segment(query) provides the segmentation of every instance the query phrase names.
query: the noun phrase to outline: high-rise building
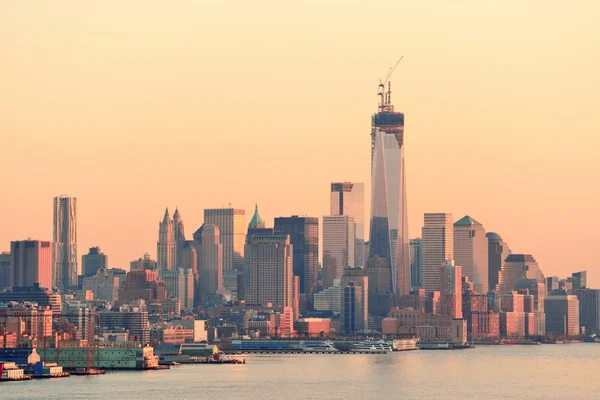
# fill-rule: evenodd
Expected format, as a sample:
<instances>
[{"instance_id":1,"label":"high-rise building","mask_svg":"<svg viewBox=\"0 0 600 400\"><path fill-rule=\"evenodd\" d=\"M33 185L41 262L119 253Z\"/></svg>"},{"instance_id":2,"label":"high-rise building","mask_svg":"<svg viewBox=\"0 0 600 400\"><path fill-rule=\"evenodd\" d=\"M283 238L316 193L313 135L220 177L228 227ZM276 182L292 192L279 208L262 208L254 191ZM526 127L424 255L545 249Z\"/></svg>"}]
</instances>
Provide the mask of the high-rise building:
<instances>
[{"instance_id":1,"label":"high-rise building","mask_svg":"<svg viewBox=\"0 0 600 400\"><path fill-rule=\"evenodd\" d=\"M103 269L98 271L94 276L86 277L83 280L83 290L90 290L94 295L95 300L118 301L119 282L119 278Z\"/></svg>"},{"instance_id":2,"label":"high-rise building","mask_svg":"<svg viewBox=\"0 0 600 400\"><path fill-rule=\"evenodd\" d=\"M194 234L194 239L198 256L199 292L197 297L203 302L207 295L211 295L216 293L222 288L223 276L223 253L222 246L220 242L221 235L218 226L204 223Z\"/></svg>"},{"instance_id":3,"label":"high-rise building","mask_svg":"<svg viewBox=\"0 0 600 400\"><path fill-rule=\"evenodd\" d=\"M413 289L417 289L421 287L422 271L422 242L421 238L410 239L410 254L411 276L411 285Z\"/></svg>"},{"instance_id":4,"label":"high-rise building","mask_svg":"<svg viewBox=\"0 0 600 400\"><path fill-rule=\"evenodd\" d=\"M393 291L402 295L409 293L411 288L410 265L410 251L408 230L404 134L404 114L400 112L395 112L391 100L391 90L389 86L386 94L384 84L379 85L379 94L381 98L377 113L372 116L371 139L371 208L369 257L379 256L387 259L392 275Z\"/></svg>"},{"instance_id":5,"label":"high-rise building","mask_svg":"<svg viewBox=\"0 0 600 400\"><path fill-rule=\"evenodd\" d=\"M509 247L497 233L491 232L486 234L488 241L488 291L494 291L498 283L498 275L502 267L503 263L511 252Z\"/></svg>"},{"instance_id":6,"label":"high-rise building","mask_svg":"<svg viewBox=\"0 0 600 400\"><path fill-rule=\"evenodd\" d=\"M136 270L127 273L125 282L119 291L118 297L120 302L128 302L142 299L148 304L153 301L162 301L166 299L166 295L165 282L158 279L156 271L146 270Z\"/></svg>"},{"instance_id":7,"label":"high-rise building","mask_svg":"<svg viewBox=\"0 0 600 400\"><path fill-rule=\"evenodd\" d=\"M274 234L274 228L267 228L265 223L261 217L258 210L258 206L256 203L254 213L248 225L244 254L245 254L244 261L244 268L243 277L238 275L238 299L245 299L246 293L246 288L248 288L250 284L250 251L252 238L255 234L266 235L270 235Z\"/></svg>"},{"instance_id":8,"label":"high-rise building","mask_svg":"<svg viewBox=\"0 0 600 400\"><path fill-rule=\"evenodd\" d=\"M462 319L462 267L455 265L453 261L446 260L442 264L440 270L440 301L442 314L453 319Z\"/></svg>"},{"instance_id":9,"label":"high-rise building","mask_svg":"<svg viewBox=\"0 0 600 400\"><path fill-rule=\"evenodd\" d=\"M88 254L82 256L82 275L86 277L94 276L98 270L105 269L108 267L107 262L107 256L101 252L100 247L95 246L89 249Z\"/></svg>"},{"instance_id":10,"label":"high-rise building","mask_svg":"<svg viewBox=\"0 0 600 400\"><path fill-rule=\"evenodd\" d=\"M245 209L223 208L219 209L204 209L204 224L218 226L220 234L220 243L222 247L223 282L223 286L234 294L237 292L238 274L243 274L244 264L244 248L246 232L245 213Z\"/></svg>"},{"instance_id":11,"label":"high-rise building","mask_svg":"<svg viewBox=\"0 0 600 400\"><path fill-rule=\"evenodd\" d=\"M559 277L554 276L552 277L547 277L546 280L546 285L548 294L551 294L554 290L558 290L560 281Z\"/></svg>"},{"instance_id":12,"label":"high-rise building","mask_svg":"<svg viewBox=\"0 0 600 400\"><path fill-rule=\"evenodd\" d=\"M271 302L273 306L288 307L293 307L293 247L290 242L289 235L261 235L255 234L252 239L250 251L250 285L247 291L246 300L247 304L264 305Z\"/></svg>"},{"instance_id":13,"label":"high-rise building","mask_svg":"<svg viewBox=\"0 0 600 400\"><path fill-rule=\"evenodd\" d=\"M145 253L142 258L130 262L130 271L141 270L157 270L157 261L152 259L149 253Z\"/></svg>"},{"instance_id":14,"label":"high-rise building","mask_svg":"<svg viewBox=\"0 0 600 400\"><path fill-rule=\"evenodd\" d=\"M424 216L424 225L422 229L422 277L421 275L422 288L429 292L438 291L440 288L440 270L441 266L444 261L454 259L454 230L452 214L446 213L426 213Z\"/></svg>"},{"instance_id":15,"label":"high-rise building","mask_svg":"<svg viewBox=\"0 0 600 400\"><path fill-rule=\"evenodd\" d=\"M463 275L468 277L474 286L474 290L481 293L488 293L488 239L483 225L469 216L466 216L454 223L454 259L457 265L461 265Z\"/></svg>"},{"instance_id":16,"label":"high-rise building","mask_svg":"<svg viewBox=\"0 0 600 400\"><path fill-rule=\"evenodd\" d=\"M364 244L365 240L364 231L364 183L348 182L336 182L331 183L330 204L330 215L348 215L354 219L356 226L355 251L355 261L354 263L356 267L364 267L366 261L364 253Z\"/></svg>"},{"instance_id":17,"label":"high-rise building","mask_svg":"<svg viewBox=\"0 0 600 400\"><path fill-rule=\"evenodd\" d=\"M572 273L572 275L569 279L572 283L572 289L578 289L587 288L587 271L582 271L578 272Z\"/></svg>"},{"instance_id":18,"label":"high-rise building","mask_svg":"<svg viewBox=\"0 0 600 400\"><path fill-rule=\"evenodd\" d=\"M79 271L77 252L77 197L59 196L54 198L53 239L52 259L53 277L53 285L62 291L77 287Z\"/></svg>"},{"instance_id":19,"label":"high-rise building","mask_svg":"<svg viewBox=\"0 0 600 400\"><path fill-rule=\"evenodd\" d=\"M106 311L100 312L99 319L99 323L102 328L111 329L126 329L129 334L129 340L133 342L137 342L143 345L149 343L150 339L150 325L148 319L148 312L133 308L122 307L119 311Z\"/></svg>"},{"instance_id":20,"label":"high-rise building","mask_svg":"<svg viewBox=\"0 0 600 400\"><path fill-rule=\"evenodd\" d=\"M528 254L511 254L506 258L498 275L498 283L495 290L501 294L510 294L516 287L517 282L521 279L531 279L539 281L542 283L546 282L544 276L533 256Z\"/></svg>"},{"instance_id":21,"label":"high-rise building","mask_svg":"<svg viewBox=\"0 0 600 400\"><path fill-rule=\"evenodd\" d=\"M174 238L175 246L175 268L183 268L183 250L185 246L186 241L184 228L184 224L181 218L178 208L176 207L173 217Z\"/></svg>"},{"instance_id":22,"label":"high-rise building","mask_svg":"<svg viewBox=\"0 0 600 400\"><path fill-rule=\"evenodd\" d=\"M46 241L28 240L11 242L10 263L10 287L32 287L36 283L43 287L51 288L52 282L52 250L51 243Z\"/></svg>"},{"instance_id":23,"label":"high-rise building","mask_svg":"<svg viewBox=\"0 0 600 400\"><path fill-rule=\"evenodd\" d=\"M159 224L159 232L157 244L157 264L159 270L171 270L175 269L176 261L175 227L174 222L170 217L169 212L167 207L163 219Z\"/></svg>"},{"instance_id":24,"label":"high-rise building","mask_svg":"<svg viewBox=\"0 0 600 400\"><path fill-rule=\"evenodd\" d=\"M274 229L275 234L290 235L290 242L293 247L293 267L294 275L300 277L299 288L301 303L300 307L303 311L313 306L313 296L317 289L319 264L319 219L315 217L309 217L292 216L288 217L281 217L275 218Z\"/></svg>"},{"instance_id":25,"label":"high-rise building","mask_svg":"<svg viewBox=\"0 0 600 400\"><path fill-rule=\"evenodd\" d=\"M161 270L160 272L162 280L164 280L167 298L176 298L180 300L180 308L186 310L192 310L194 307L194 280L193 271L190 269L178 268L174 270Z\"/></svg>"},{"instance_id":26,"label":"high-rise building","mask_svg":"<svg viewBox=\"0 0 600 400\"><path fill-rule=\"evenodd\" d=\"M327 288L332 286L335 279L341 279L344 269L348 267L354 267L355 224L353 218L349 216L324 216L323 219L323 287Z\"/></svg>"},{"instance_id":27,"label":"high-rise building","mask_svg":"<svg viewBox=\"0 0 600 400\"><path fill-rule=\"evenodd\" d=\"M367 329L368 325L368 311L369 307L368 303L369 293L369 278L365 272L365 269L361 267L356 267L354 268L346 268L344 269L341 281L341 287L344 288L352 284L361 288L360 292L361 296L360 303L362 307L362 326ZM340 301L344 300L342 297Z\"/></svg>"},{"instance_id":28,"label":"high-rise building","mask_svg":"<svg viewBox=\"0 0 600 400\"><path fill-rule=\"evenodd\" d=\"M343 287L342 304L341 310L342 330L347 333L352 333L361 331L365 329L364 320L364 306L362 303L363 297L363 288L357 285L353 282L349 282L347 286Z\"/></svg>"},{"instance_id":29,"label":"high-rise building","mask_svg":"<svg viewBox=\"0 0 600 400\"><path fill-rule=\"evenodd\" d=\"M580 326L584 327L586 335L596 334L596 335L600 334L600 289L591 289L581 288L579 289L574 289L572 294L576 295L579 301L579 322Z\"/></svg>"},{"instance_id":30,"label":"high-rise building","mask_svg":"<svg viewBox=\"0 0 600 400\"><path fill-rule=\"evenodd\" d=\"M550 337L559 337L566 336L568 337L579 336L579 301L576 295L552 295L545 298L546 332Z\"/></svg>"},{"instance_id":31,"label":"high-rise building","mask_svg":"<svg viewBox=\"0 0 600 400\"><path fill-rule=\"evenodd\" d=\"M11 257L9 252L2 252L0 255L0 292L11 286Z\"/></svg>"},{"instance_id":32,"label":"high-rise building","mask_svg":"<svg viewBox=\"0 0 600 400\"><path fill-rule=\"evenodd\" d=\"M50 307L54 316L60 315L62 310L62 304L61 295L53 292L49 288L41 287L37 282L33 286L17 287L13 287L11 291L4 292L0 292L0 303L9 302L13 302L11 301L22 303L27 302L36 303L40 306L45 307Z\"/></svg>"}]
</instances>

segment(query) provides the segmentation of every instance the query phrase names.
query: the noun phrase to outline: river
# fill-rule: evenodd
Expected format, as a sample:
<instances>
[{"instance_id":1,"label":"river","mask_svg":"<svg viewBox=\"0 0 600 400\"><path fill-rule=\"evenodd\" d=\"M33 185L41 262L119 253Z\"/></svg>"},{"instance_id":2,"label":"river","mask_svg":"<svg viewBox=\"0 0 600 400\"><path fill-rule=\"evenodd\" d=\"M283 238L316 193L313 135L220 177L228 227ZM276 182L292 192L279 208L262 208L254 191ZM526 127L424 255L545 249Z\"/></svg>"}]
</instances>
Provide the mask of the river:
<instances>
[{"instance_id":1,"label":"river","mask_svg":"<svg viewBox=\"0 0 600 400\"><path fill-rule=\"evenodd\" d=\"M0 384L0 399L125 399L130 400L177 399L287 399L489 399L600 399L600 344L574 344L530 346L509 345L503 346L480 346L474 349L449 351L417 351L376 355L249 355L246 365L180 365L169 370L118 372L104 375L20 382L4 382Z\"/></svg>"}]
</instances>

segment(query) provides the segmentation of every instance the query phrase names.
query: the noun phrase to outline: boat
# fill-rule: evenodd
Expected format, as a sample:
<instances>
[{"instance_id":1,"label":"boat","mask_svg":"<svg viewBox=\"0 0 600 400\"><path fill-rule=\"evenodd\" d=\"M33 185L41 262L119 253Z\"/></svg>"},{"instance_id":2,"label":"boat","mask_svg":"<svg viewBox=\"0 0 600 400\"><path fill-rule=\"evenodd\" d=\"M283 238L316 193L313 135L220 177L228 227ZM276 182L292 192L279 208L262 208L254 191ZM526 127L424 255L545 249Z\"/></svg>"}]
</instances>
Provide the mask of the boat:
<instances>
[{"instance_id":1,"label":"boat","mask_svg":"<svg viewBox=\"0 0 600 400\"><path fill-rule=\"evenodd\" d=\"M352 352L361 353L383 353L391 352L392 348L387 342L383 341L366 341L360 342L355 343L348 349Z\"/></svg>"},{"instance_id":2,"label":"boat","mask_svg":"<svg viewBox=\"0 0 600 400\"><path fill-rule=\"evenodd\" d=\"M302 343L301 349L305 352L321 352L325 353L336 352L339 350L334 347L332 341L312 341L310 342L306 342Z\"/></svg>"}]
</instances>

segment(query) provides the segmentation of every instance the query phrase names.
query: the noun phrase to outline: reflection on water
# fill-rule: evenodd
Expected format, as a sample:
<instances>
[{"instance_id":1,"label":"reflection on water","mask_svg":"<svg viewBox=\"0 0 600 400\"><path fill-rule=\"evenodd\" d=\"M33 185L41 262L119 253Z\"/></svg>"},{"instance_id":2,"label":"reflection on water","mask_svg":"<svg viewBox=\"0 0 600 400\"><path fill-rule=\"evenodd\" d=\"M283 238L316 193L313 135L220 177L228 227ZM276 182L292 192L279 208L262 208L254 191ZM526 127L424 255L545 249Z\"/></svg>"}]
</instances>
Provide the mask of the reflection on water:
<instances>
[{"instance_id":1,"label":"reflection on water","mask_svg":"<svg viewBox=\"0 0 600 400\"><path fill-rule=\"evenodd\" d=\"M481 346L473 350L451 351L419 351L381 355L324 355L248 356L246 365L211 365L179 366L168 371L122 372L98 376L24 382L2 383L0 389L0 399L162 399L216 399L220 398L259 399L428 399L600 399L600 384L595 376L600 364L600 344L571 344L566 345L518 346Z\"/></svg>"}]
</instances>

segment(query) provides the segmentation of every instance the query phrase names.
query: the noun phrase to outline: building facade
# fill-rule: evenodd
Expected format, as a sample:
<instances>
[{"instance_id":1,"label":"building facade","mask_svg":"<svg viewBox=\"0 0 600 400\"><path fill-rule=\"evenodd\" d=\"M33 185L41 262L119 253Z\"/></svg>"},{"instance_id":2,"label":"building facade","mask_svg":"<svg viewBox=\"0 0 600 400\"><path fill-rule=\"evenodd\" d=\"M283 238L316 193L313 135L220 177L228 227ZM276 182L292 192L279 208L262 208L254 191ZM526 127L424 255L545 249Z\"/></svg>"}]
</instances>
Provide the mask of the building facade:
<instances>
[{"instance_id":1,"label":"building facade","mask_svg":"<svg viewBox=\"0 0 600 400\"><path fill-rule=\"evenodd\" d=\"M90 276L94 276L99 270L108 268L107 260L107 256L101 252L100 247L95 246L89 249L88 254L82 256L82 275L86 277Z\"/></svg>"},{"instance_id":2,"label":"building facade","mask_svg":"<svg viewBox=\"0 0 600 400\"><path fill-rule=\"evenodd\" d=\"M463 275L468 277L471 282L473 282L474 290L481 293L487 293L489 281L488 276L488 239L483 225L469 216L466 216L454 223L454 259L457 265L461 265Z\"/></svg>"},{"instance_id":3,"label":"building facade","mask_svg":"<svg viewBox=\"0 0 600 400\"><path fill-rule=\"evenodd\" d=\"M332 182L330 188L330 215L348 215L354 219L356 226L355 249L355 260L354 265L357 267L364 267L366 261L364 251L364 244L365 240L364 229L364 183L348 182Z\"/></svg>"},{"instance_id":4,"label":"building facade","mask_svg":"<svg viewBox=\"0 0 600 400\"><path fill-rule=\"evenodd\" d=\"M326 288L333 286L334 280L339 279L341 280L344 269L348 267L354 267L355 224L352 217L343 215L337 216L323 216L323 287Z\"/></svg>"},{"instance_id":5,"label":"building facade","mask_svg":"<svg viewBox=\"0 0 600 400\"><path fill-rule=\"evenodd\" d=\"M411 285L413 289L417 289L421 287L422 273L422 242L421 238L410 239L410 249L411 281Z\"/></svg>"},{"instance_id":6,"label":"building facade","mask_svg":"<svg viewBox=\"0 0 600 400\"><path fill-rule=\"evenodd\" d=\"M275 306L286 307L293 307L293 247L290 242L289 235L254 235L251 242L250 269L250 285L247 291L246 302L250 304L263 305L270 303Z\"/></svg>"},{"instance_id":7,"label":"building facade","mask_svg":"<svg viewBox=\"0 0 600 400\"><path fill-rule=\"evenodd\" d=\"M36 283L43 287L52 288L52 247L50 242L33 240L11 241L10 264L10 277L8 286L13 287L31 287Z\"/></svg>"},{"instance_id":8,"label":"building facade","mask_svg":"<svg viewBox=\"0 0 600 400\"><path fill-rule=\"evenodd\" d=\"M315 217L311 217L292 216L290 217L281 217L275 218L274 225L274 234L290 235L290 242L293 247L293 261L294 275L299 277L299 290L303 305L301 309L312 308L313 304L313 297L317 289L319 264L319 219Z\"/></svg>"},{"instance_id":9,"label":"building facade","mask_svg":"<svg viewBox=\"0 0 600 400\"><path fill-rule=\"evenodd\" d=\"M53 246L52 250L53 286L62 291L77 287L79 271L77 252L77 197L59 196L54 198L53 209Z\"/></svg>"},{"instance_id":10,"label":"building facade","mask_svg":"<svg viewBox=\"0 0 600 400\"><path fill-rule=\"evenodd\" d=\"M494 291L498 283L498 275L502 267L502 264L511 253L509 246L504 242L501 236L494 232L490 232L486 234L488 241L488 291Z\"/></svg>"},{"instance_id":11,"label":"building facade","mask_svg":"<svg viewBox=\"0 0 600 400\"><path fill-rule=\"evenodd\" d=\"M579 301L576 295L549 295L545 299L546 332L551 338L572 337L578 337L580 332L579 323Z\"/></svg>"},{"instance_id":12,"label":"building facade","mask_svg":"<svg viewBox=\"0 0 600 400\"><path fill-rule=\"evenodd\" d=\"M381 99L377 113L372 116L371 137L371 205L369 257L379 256L388 260L392 277L393 291L401 294L408 294L411 288L410 265L410 248L409 243L406 186L404 131L404 113L395 112L391 99L391 89L386 92L383 84L379 87Z\"/></svg>"},{"instance_id":13,"label":"building facade","mask_svg":"<svg viewBox=\"0 0 600 400\"><path fill-rule=\"evenodd\" d=\"M498 276L498 283L495 290L501 294L507 294L512 292L516 287L517 281L524 279L530 279L537 280L543 283L545 282L545 278L534 257L528 254L510 254L504 262Z\"/></svg>"},{"instance_id":14,"label":"building facade","mask_svg":"<svg viewBox=\"0 0 600 400\"><path fill-rule=\"evenodd\" d=\"M454 227L452 214L446 213L426 213L424 216L424 225L422 229L422 288L429 292L439 290L440 286L440 269L444 261L454 260Z\"/></svg>"},{"instance_id":15,"label":"building facade","mask_svg":"<svg viewBox=\"0 0 600 400\"><path fill-rule=\"evenodd\" d=\"M169 212L167 207L163 219L159 224L159 231L157 245L157 265L159 270L172 270L175 268L176 256L175 231L174 222L170 217Z\"/></svg>"}]
</instances>

